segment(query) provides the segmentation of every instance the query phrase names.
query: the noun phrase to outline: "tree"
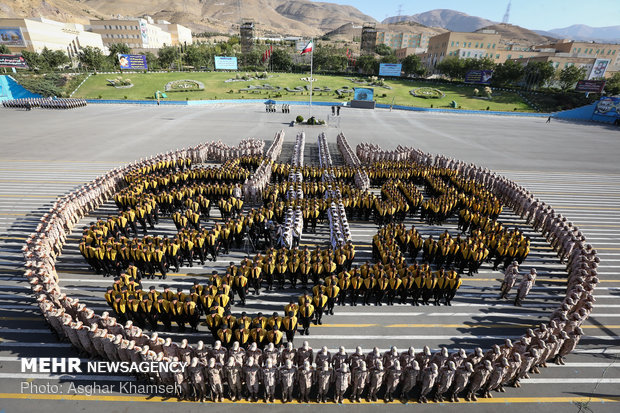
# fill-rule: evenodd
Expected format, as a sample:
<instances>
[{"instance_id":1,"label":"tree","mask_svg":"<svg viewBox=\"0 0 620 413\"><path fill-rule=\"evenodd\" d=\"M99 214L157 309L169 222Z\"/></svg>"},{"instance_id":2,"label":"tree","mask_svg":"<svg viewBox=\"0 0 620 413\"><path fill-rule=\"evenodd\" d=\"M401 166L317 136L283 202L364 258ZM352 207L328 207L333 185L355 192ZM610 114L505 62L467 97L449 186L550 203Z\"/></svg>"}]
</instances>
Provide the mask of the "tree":
<instances>
[{"instance_id":1,"label":"tree","mask_svg":"<svg viewBox=\"0 0 620 413\"><path fill-rule=\"evenodd\" d=\"M183 56L185 63L196 68L200 68L206 64L206 54L202 47L193 43L192 45L188 45L185 49L185 52Z\"/></svg>"},{"instance_id":2,"label":"tree","mask_svg":"<svg viewBox=\"0 0 620 413\"><path fill-rule=\"evenodd\" d=\"M398 61L395 55L393 54L384 56L380 59L380 63L389 63L394 64L392 63L397 63Z\"/></svg>"},{"instance_id":3,"label":"tree","mask_svg":"<svg viewBox=\"0 0 620 413\"><path fill-rule=\"evenodd\" d=\"M108 59L109 63L114 67L118 67L119 63L118 62L118 54L130 54L131 50L127 44L123 43L113 43L108 46L109 52Z\"/></svg>"},{"instance_id":4,"label":"tree","mask_svg":"<svg viewBox=\"0 0 620 413\"><path fill-rule=\"evenodd\" d=\"M285 49L281 49L277 48L279 49L274 49L272 54L270 58L271 60L271 64L274 70L285 71L290 71L292 66L292 59L289 53Z\"/></svg>"},{"instance_id":5,"label":"tree","mask_svg":"<svg viewBox=\"0 0 620 413\"><path fill-rule=\"evenodd\" d=\"M393 54L393 50L388 46L382 43L375 45L375 52L380 55L383 56L387 56Z\"/></svg>"},{"instance_id":6,"label":"tree","mask_svg":"<svg viewBox=\"0 0 620 413\"><path fill-rule=\"evenodd\" d=\"M11 52L7 45L2 44L0 46L0 54L11 54Z\"/></svg>"},{"instance_id":7,"label":"tree","mask_svg":"<svg viewBox=\"0 0 620 413\"><path fill-rule=\"evenodd\" d=\"M616 95L620 94L620 72L615 72L607 81L605 86L605 90L607 93L607 95Z\"/></svg>"},{"instance_id":8,"label":"tree","mask_svg":"<svg viewBox=\"0 0 620 413\"><path fill-rule=\"evenodd\" d=\"M441 73L453 79L463 79L466 72L466 69L464 60L457 57L450 57L443 60L436 65L436 69Z\"/></svg>"},{"instance_id":9,"label":"tree","mask_svg":"<svg viewBox=\"0 0 620 413\"><path fill-rule=\"evenodd\" d=\"M51 69L55 69L70 62L71 61L67 55L63 51L59 50L55 50L53 51L45 47L40 55L43 65Z\"/></svg>"},{"instance_id":10,"label":"tree","mask_svg":"<svg viewBox=\"0 0 620 413\"><path fill-rule=\"evenodd\" d=\"M165 46L159 50L158 57L159 63L162 68L166 69L170 68L171 64L178 58L178 52L176 47L170 46Z\"/></svg>"},{"instance_id":11,"label":"tree","mask_svg":"<svg viewBox=\"0 0 620 413\"><path fill-rule=\"evenodd\" d=\"M259 66L261 66L262 53L257 50L258 49L253 49L252 51L243 55L242 65L246 67L247 69L252 70L256 69Z\"/></svg>"},{"instance_id":12,"label":"tree","mask_svg":"<svg viewBox=\"0 0 620 413\"><path fill-rule=\"evenodd\" d=\"M551 62L546 62L536 61L534 62L530 62L525 66L524 71L524 76L523 80L525 84L525 87L529 89L533 88L537 88L545 84L552 79L555 73L555 70Z\"/></svg>"},{"instance_id":13,"label":"tree","mask_svg":"<svg viewBox=\"0 0 620 413\"><path fill-rule=\"evenodd\" d=\"M356 65L363 73L368 74L376 74L378 71L379 64L377 60L371 55L361 55L357 60Z\"/></svg>"},{"instance_id":14,"label":"tree","mask_svg":"<svg viewBox=\"0 0 620 413\"><path fill-rule=\"evenodd\" d=\"M78 54L78 59L80 64L91 70L101 70L106 62L106 57L99 48L95 48L90 46L88 46L81 49Z\"/></svg>"},{"instance_id":15,"label":"tree","mask_svg":"<svg viewBox=\"0 0 620 413\"><path fill-rule=\"evenodd\" d=\"M21 54L30 68L32 69L39 68L41 65L41 60L42 60L39 54L35 52L31 52L27 50L22 50Z\"/></svg>"},{"instance_id":16,"label":"tree","mask_svg":"<svg viewBox=\"0 0 620 413\"><path fill-rule=\"evenodd\" d=\"M469 58L465 59L465 66L467 70L494 70L497 66L493 59L487 56L480 58Z\"/></svg>"},{"instance_id":17,"label":"tree","mask_svg":"<svg viewBox=\"0 0 620 413\"><path fill-rule=\"evenodd\" d=\"M419 56L415 55L410 55L405 57L402 61L402 68L406 76L407 75L422 76L426 71Z\"/></svg>"},{"instance_id":18,"label":"tree","mask_svg":"<svg viewBox=\"0 0 620 413\"><path fill-rule=\"evenodd\" d=\"M558 74L558 78L561 88L566 91L574 87L577 82L585 78L586 72L585 67L579 67L572 65L563 68Z\"/></svg>"},{"instance_id":19,"label":"tree","mask_svg":"<svg viewBox=\"0 0 620 413\"><path fill-rule=\"evenodd\" d=\"M159 67L159 62L157 57L154 53L150 52L145 52L147 53L139 53L146 56L147 65L149 69L158 69Z\"/></svg>"},{"instance_id":20,"label":"tree","mask_svg":"<svg viewBox=\"0 0 620 413\"><path fill-rule=\"evenodd\" d=\"M523 77L524 73L524 66L521 64L513 60L508 60L502 64L498 64L493 74L492 81L493 85L511 85L517 83Z\"/></svg>"}]
</instances>

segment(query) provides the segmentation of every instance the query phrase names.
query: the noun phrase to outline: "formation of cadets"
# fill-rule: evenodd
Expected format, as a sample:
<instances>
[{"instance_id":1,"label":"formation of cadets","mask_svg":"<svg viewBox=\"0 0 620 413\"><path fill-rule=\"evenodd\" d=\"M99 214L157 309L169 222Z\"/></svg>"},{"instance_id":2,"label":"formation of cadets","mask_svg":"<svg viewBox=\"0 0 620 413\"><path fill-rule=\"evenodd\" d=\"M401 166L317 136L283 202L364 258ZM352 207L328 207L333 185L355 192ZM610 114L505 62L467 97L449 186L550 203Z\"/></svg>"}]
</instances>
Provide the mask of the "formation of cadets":
<instances>
[{"instance_id":1,"label":"formation of cadets","mask_svg":"<svg viewBox=\"0 0 620 413\"><path fill-rule=\"evenodd\" d=\"M2 102L4 108L23 108L30 110L37 107L45 109L70 109L87 106L86 100L73 98L22 98L16 99L6 100Z\"/></svg>"},{"instance_id":2,"label":"formation of cadets","mask_svg":"<svg viewBox=\"0 0 620 413\"><path fill-rule=\"evenodd\" d=\"M382 354L377 348L367 354L359 348L352 354L340 349L333 355L326 348L316 353L305 343L297 349L290 340L284 347L269 343L261 349L257 343L233 344L227 350L218 341L210 348L199 342L194 348L185 339L179 345L160 338L156 332L148 336L130 319L123 325L105 313L100 316L76 299L66 295L59 286L55 263L68 235L80 219L97 208L126 185L126 177L137 171L153 169L162 164L206 160L204 145L161 155L114 170L55 202L23 247L27 278L37 302L51 330L85 356L136 362L149 361L186 361L190 367L178 374L160 373L139 377L153 382L177 384L179 398L222 401L222 397L274 400L277 390L283 401L291 401L297 396L301 401L331 399L341 403L346 396L358 401L362 396L374 401L383 396L388 402L396 397L456 401L463 396L468 400L491 396L491 391L502 391L506 385L519 386L520 380L538 372L549 362L564 363L564 357L574 350L583 334L581 326L593 309L599 259L595 251L575 225L537 200L524 188L485 169L444 157L425 155L413 150L402 151L412 160L422 160L433 167L457 171L463 177L482 185L543 233L566 266L568 274L566 296L550 318L515 341L510 340L485 352L480 349L450 353L445 349L434 352L427 348L419 352L411 349L401 354L395 347ZM299 314L310 305L309 293L287 307L288 314L294 314L295 305ZM313 304L337 279L332 278L313 287ZM399 263L396 257L386 264L393 270ZM328 306L329 297L317 300ZM255 262L251 268L258 270Z\"/></svg>"}]
</instances>

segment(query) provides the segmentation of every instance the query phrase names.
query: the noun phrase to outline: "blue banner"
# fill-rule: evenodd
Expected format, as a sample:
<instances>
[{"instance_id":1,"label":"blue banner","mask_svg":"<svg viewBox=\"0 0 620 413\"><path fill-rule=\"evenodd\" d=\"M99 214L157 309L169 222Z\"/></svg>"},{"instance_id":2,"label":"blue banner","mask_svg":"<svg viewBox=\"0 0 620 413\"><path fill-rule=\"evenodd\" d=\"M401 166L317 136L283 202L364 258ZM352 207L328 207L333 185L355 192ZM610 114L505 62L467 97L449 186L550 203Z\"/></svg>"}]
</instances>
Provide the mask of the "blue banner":
<instances>
[{"instance_id":1,"label":"blue banner","mask_svg":"<svg viewBox=\"0 0 620 413\"><path fill-rule=\"evenodd\" d=\"M370 88L354 88L354 100L361 101L373 101L374 93L374 89Z\"/></svg>"},{"instance_id":2,"label":"blue banner","mask_svg":"<svg viewBox=\"0 0 620 413\"><path fill-rule=\"evenodd\" d=\"M121 69L125 69L144 70L148 69L146 57L145 55L118 54L119 64Z\"/></svg>"},{"instance_id":3,"label":"blue banner","mask_svg":"<svg viewBox=\"0 0 620 413\"><path fill-rule=\"evenodd\" d=\"M382 76L387 76L400 77L401 75L402 68L402 64L396 64L382 63L380 64L379 75Z\"/></svg>"},{"instance_id":4,"label":"blue banner","mask_svg":"<svg viewBox=\"0 0 620 413\"><path fill-rule=\"evenodd\" d=\"M237 62L237 57L215 56L215 69L218 70L236 70L238 69Z\"/></svg>"},{"instance_id":5,"label":"blue banner","mask_svg":"<svg viewBox=\"0 0 620 413\"><path fill-rule=\"evenodd\" d=\"M596 115L610 117L620 117L620 98L616 97L606 97L601 99L600 99L595 108L594 113Z\"/></svg>"}]
</instances>

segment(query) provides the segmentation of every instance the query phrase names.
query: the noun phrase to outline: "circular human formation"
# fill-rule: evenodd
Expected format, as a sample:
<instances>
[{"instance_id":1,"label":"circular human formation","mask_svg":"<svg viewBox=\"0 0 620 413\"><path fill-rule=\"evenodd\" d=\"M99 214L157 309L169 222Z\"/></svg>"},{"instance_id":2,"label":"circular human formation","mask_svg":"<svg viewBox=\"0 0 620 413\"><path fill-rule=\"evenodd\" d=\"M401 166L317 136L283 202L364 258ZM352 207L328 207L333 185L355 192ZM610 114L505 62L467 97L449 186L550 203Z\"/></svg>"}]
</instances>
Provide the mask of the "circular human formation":
<instances>
[{"instance_id":1,"label":"circular human formation","mask_svg":"<svg viewBox=\"0 0 620 413\"><path fill-rule=\"evenodd\" d=\"M164 154L116 169L54 203L24 247L28 280L51 330L86 356L125 361L184 361L190 365L185 374L155 374L140 378L162 384L177 383L178 398L221 401L223 397L273 400L278 388L283 402L291 401L298 390L300 401L326 401L329 396L340 403L348 394L352 400L403 399L457 400L460 394L471 400L514 384L551 360L562 363L562 358L575 348L582 334L580 327L592 310L598 256L575 226L514 182L473 165L406 147L387 152L375 145L361 144L354 153L342 134L337 141L347 167L334 167L323 135L319 139L320 167L303 166L305 136L298 136L290 163L275 163L282 150L283 132L278 133L263 157L263 141L248 140L233 148L217 142ZM450 304L462 273L475 273L481 262L492 260L496 266L527 258L527 240L518 231L505 229L496 219L505 205L543 232L562 260L567 262L568 277L567 296L548 322L528 331L517 343L507 342L488 351L450 353L445 347L433 354L430 349L363 353L360 347L351 355L342 348L334 355L323 349L316 353L305 343L297 349L292 345L295 333L307 334L312 321L321 323L320 314L333 313L334 305L347 300L390 304L395 299ZM61 291L54 265L70 232L82 218L113 197L121 213L86 227L80 248L93 270L117 277L109 295L116 316L99 315ZM195 284L189 292L141 291L140 279L178 270L180 265L215 259L233 248L263 251L220 274L214 274L206 285ZM256 295L287 282L309 288L280 315L251 317L226 313L236 292L243 303L251 285ZM116 320L131 313L157 315L159 306L168 310L167 320L196 329L201 315L217 342L210 348L201 341L196 347L160 338L157 332L144 334L141 322L155 329L164 319L133 318L121 325ZM373 240L374 265L353 266L355 253L349 238L347 216L374 220L381 227ZM463 237L457 242L448 232L437 240L421 240L414 228L404 228L401 218L419 210L428 223L438 224L457 213ZM331 248L310 250L297 247L302 232L314 230L315 220L329 222ZM171 217L179 232L173 239L149 235L160 217ZM224 221L207 230L200 223L209 219L211 204L216 202ZM210 159L224 161L222 168L194 166ZM424 263L407 265L405 257L415 260L421 251ZM263 203L246 213L242 202ZM370 185L382 188L380 197L368 190ZM139 225L145 237L137 238ZM417 186L431 198L425 200Z\"/></svg>"},{"instance_id":2,"label":"circular human formation","mask_svg":"<svg viewBox=\"0 0 620 413\"><path fill-rule=\"evenodd\" d=\"M439 89L428 87L421 87L411 90L410 92L412 96L417 97L428 98L432 98L437 99L445 97L445 93Z\"/></svg>"}]
</instances>

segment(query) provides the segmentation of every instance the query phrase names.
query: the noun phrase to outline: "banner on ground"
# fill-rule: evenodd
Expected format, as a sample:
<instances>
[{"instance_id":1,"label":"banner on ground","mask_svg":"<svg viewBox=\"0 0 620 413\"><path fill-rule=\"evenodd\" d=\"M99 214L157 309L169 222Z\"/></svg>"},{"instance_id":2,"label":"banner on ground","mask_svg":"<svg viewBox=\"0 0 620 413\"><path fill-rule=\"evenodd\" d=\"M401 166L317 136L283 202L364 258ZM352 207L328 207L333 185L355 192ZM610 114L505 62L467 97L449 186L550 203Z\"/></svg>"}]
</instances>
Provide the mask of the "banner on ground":
<instances>
[{"instance_id":1,"label":"banner on ground","mask_svg":"<svg viewBox=\"0 0 620 413\"><path fill-rule=\"evenodd\" d=\"M238 68L237 61L237 57L215 56L215 69L218 70L237 70Z\"/></svg>"},{"instance_id":2,"label":"banner on ground","mask_svg":"<svg viewBox=\"0 0 620 413\"><path fill-rule=\"evenodd\" d=\"M588 80L605 77L604 76L606 71L611 61L610 59L596 59L593 66L589 76Z\"/></svg>"},{"instance_id":3,"label":"banner on ground","mask_svg":"<svg viewBox=\"0 0 620 413\"><path fill-rule=\"evenodd\" d=\"M119 64L121 69L125 69L144 70L148 69L147 61L145 55L118 54Z\"/></svg>"},{"instance_id":4,"label":"banner on ground","mask_svg":"<svg viewBox=\"0 0 620 413\"><path fill-rule=\"evenodd\" d=\"M579 80L576 86L575 91L580 92L601 93L605 86L606 82L603 80Z\"/></svg>"},{"instance_id":5,"label":"banner on ground","mask_svg":"<svg viewBox=\"0 0 620 413\"><path fill-rule=\"evenodd\" d=\"M381 63L380 66L379 71L379 75L382 76L387 76L400 77L401 75L402 68L402 64L397 64Z\"/></svg>"},{"instance_id":6,"label":"banner on ground","mask_svg":"<svg viewBox=\"0 0 620 413\"><path fill-rule=\"evenodd\" d=\"M20 27L4 27L0 29L0 45L25 47L25 42Z\"/></svg>"},{"instance_id":7,"label":"banner on ground","mask_svg":"<svg viewBox=\"0 0 620 413\"><path fill-rule=\"evenodd\" d=\"M466 73L464 81L466 83L485 84L487 85L491 83L491 79L493 74L493 70L471 70Z\"/></svg>"},{"instance_id":8,"label":"banner on ground","mask_svg":"<svg viewBox=\"0 0 620 413\"><path fill-rule=\"evenodd\" d=\"M374 89L370 88L354 88L354 100L361 101L373 101L374 95Z\"/></svg>"},{"instance_id":9,"label":"banner on ground","mask_svg":"<svg viewBox=\"0 0 620 413\"><path fill-rule=\"evenodd\" d=\"M612 117L620 117L620 97L606 97L600 99L595 108L594 113L596 115Z\"/></svg>"},{"instance_id":10,"label":"banner on ground","mask_svg":"<svg viewBox=\"0 0 620 413\"><path fill-rule=\"evenodd\" d=\"M18 55L10 55L0 54L0 67L4 67L19 68L27 69L29 68L25 60L22 56Z\"/></svg>"}]
</instances>

